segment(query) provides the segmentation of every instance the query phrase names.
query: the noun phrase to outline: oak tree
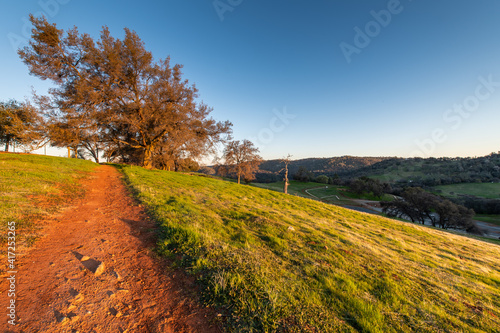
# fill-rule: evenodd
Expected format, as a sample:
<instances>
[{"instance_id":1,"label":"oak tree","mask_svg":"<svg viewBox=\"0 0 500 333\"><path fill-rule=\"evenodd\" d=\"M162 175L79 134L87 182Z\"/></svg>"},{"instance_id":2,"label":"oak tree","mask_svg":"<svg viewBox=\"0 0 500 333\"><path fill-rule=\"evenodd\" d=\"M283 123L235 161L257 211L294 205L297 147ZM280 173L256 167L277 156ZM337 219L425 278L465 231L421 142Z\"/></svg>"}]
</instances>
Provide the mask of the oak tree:
<instances>
[{"instance_id":1,"label":"oak tree","mask_svg":"<svg viewBox=\"0 0 500 333\"><path fill-rule=\"evenodd\" d=\"M258 155L259 151L250 140L246 140L240 141L236 140L227 143L222 156L225 165L220 169L225 171L236 175L239 185L242 178L247 181L255 180L255 174L259 167L263 159Z\"/></svg>"},{"instance_id":2,"label":"oak tree","mask_svg":"<svg viewBox=\"0 0 500 333\"><path fill-rule=\"evenodd\" d=\"M79 145L88 137L97 138L101 141L108 142L109 150L119 148L120 153L126 152L131 160L139 158L143 167L150 168L154 166L155 155L165 153L180 158L185 158L184 153L195 159L206 153L215 144L222 141L224 135L229 134L231 124L227 122L220 123L208 118L212 110L202 103L197 103L198 89L183 78L181 65L171 65L169 58L155 61L151 52L147 51L143 42L135 32L125 28L125 35L122 40L112 37L107 27L103 28L99 40L95 41L87 34L80 34L76 27L65 33L43 18L36 18L31 15L30 19L34 27L31 40L28 46L19 51L19 55L28 66L32 74L55 83L56 87L50 90L50 100L43 105L59 123L79 133L76 137L69 137L69 143Z\"/></svg>"},{"instance_id":3,"label":"oak tree","mask_svg":"<svg viewBox=\"0 0 500 333\"><path fill-rule=\"evenodd\" d=\"M44 120L38 111L38 110L28 103L21 103L14 100L7 102L0 102L0 142L5 144L5 151L8 151L9 145L14 144L20 145L26 151L31 151L40 148L47 142L44 127Z\"/></svg>"}]
</instances>

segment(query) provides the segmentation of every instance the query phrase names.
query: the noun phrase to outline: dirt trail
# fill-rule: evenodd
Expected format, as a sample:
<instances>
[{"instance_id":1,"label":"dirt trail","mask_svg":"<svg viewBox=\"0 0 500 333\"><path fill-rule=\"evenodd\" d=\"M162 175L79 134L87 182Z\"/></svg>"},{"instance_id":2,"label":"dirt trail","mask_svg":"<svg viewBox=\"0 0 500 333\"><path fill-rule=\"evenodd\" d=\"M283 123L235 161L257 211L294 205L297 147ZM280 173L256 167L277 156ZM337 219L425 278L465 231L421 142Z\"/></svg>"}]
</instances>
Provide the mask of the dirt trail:
<instances>
[{"instance_id":1,"label":"dirt trail","mask_svg":"<svg viewBox=\"0 0 500 333\"><path fill-rule=\"evenodd\" d=\"M117 171L109 166L100 166L92 179L85 181L83 185L87 188L87 196L46 223L44 235L28 253L18 259L16 295L17 326L7 324L6 307L8 303L6 277L0 281L1 320L0 327L1 332L145 332L221 332L213 323L214 313L196 303L196 289L192 281L180 272L167 267L164 261L155 257L151 250L155 243L154 223L148 220L141 208L129 197Z\"/></svg>"}]
</instances>

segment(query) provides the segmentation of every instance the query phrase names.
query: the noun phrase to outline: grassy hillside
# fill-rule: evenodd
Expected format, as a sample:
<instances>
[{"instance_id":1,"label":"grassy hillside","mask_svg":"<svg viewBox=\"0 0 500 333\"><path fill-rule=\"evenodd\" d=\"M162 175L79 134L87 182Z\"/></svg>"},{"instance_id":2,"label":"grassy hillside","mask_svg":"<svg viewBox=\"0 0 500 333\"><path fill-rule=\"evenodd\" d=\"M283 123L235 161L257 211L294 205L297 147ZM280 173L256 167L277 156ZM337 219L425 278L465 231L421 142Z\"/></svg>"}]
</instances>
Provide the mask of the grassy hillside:
<instances>
[{"instance_id":1,"label":"grassy hillside","mask_svg":"<svg viewBox=\"0 0 500 333\"><path fill-rule=\"evenodd\" d=\"M158 252L173 259L198 277L203 287L203 297L208 303L218 305L223 319L231 331L244 332L497 332L500 324L500 246L419 226L359 213L299 197L194 175L187 175L162 171L148 171L137 167L121 166L121 170L136 195L146 206L161 225Z\"/></svg>"},{"instance_id":2,"label":"grassy hillside","mask_svg":"<svg viewBox=\"0 0 500 333\"><path fill-rule=\"evenodd\" d=\"M35 221L41 219L44 215L54 210L62 203L69 199L82 194L82 189L76 186L78 180L87 175L97 165L92 162L80 160L36 155L1 153L0 158L0 243L4 244L7 236L6 227L8 222L12 221L16 222L17 240L17 246L26 243L30 245L37 236Z\"/></svg>"}]
</instances>

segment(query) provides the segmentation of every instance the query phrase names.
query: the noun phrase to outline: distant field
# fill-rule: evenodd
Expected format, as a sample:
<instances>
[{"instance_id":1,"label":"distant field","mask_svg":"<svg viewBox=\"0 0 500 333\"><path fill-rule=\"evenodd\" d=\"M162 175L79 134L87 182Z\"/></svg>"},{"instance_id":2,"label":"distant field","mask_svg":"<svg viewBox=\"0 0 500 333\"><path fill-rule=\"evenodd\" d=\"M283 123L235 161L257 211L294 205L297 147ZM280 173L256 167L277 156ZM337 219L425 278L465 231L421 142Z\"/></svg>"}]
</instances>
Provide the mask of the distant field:
<instances>
[{"instance_id":1,"label":"distant field","mask_svg":"<svg viewBox=\"0 0 500 333\"><path fill-rule=\"evenodd\" d=\"M474 217L475 221L476 220L493 224L500 225L500 215L491 215L479 214Z\"/></svg>"},{"instance_id":2,"label":"distant field","mask_svg":"<svg viewBox=\"0 0 500 333\"><path fill-rule=\"evenodd\" d=\"M350 197L345 196L345 191L342 191L339 186L330 185L312 182L308 182L290 181L290 184L288 188L288 193L292 195L328 202L340 205L356 205ZM283 193L283 186L284 182L277 182L275 183L253 183L250 185Z\"/></svg>"},{"instance_id":3,"label":"distant field","mask_svg":"<svg viewBox=\"0 0 500 333\"><path fill-rule=\"evenodd\" d=\"M302 191L302 190L318 187L323 187L327 185L313 182L301 182L291 180L293 181L289 181L288 192L289 194L301 196L310 197ZM280 192L283 192L284 182L275 182L273 183L253 183L250 185L254 186Z\"/></svg>"},{"instance_id":4,"label":"distant field","mask_svg":"<svg viewBox=\"0 0 500 333\"><path fill-rule=\"evenodd\" d=\"M356 212L316 201L277 192L196 175L161 171L150 171L137 167L117 166L124 174L131 189L161 226L157 251L196 276L202 287L202 296L207 303L216 306L230 332L478 332L496 332L500 326L500 246L416 225Z\"/></svg>"},{"instance_id":5,"label":"distant field","mask_svg":"<svg viewBox=\"0 0 500 333\"><path fill-rule=\"evenodd\" d=\"M344 192L340 190L338 186L328 185L324 185L323 187L315 188L309 188L308 193L320 199L325 199L332 198L336 199L336 197L342 197Z\"/></svg>"},{"instance_id":6,"label":"distant field","mask_svg":"<svg viewBox=\"0 0 500 333\"><path fill-rule=\"evenodd\" d=\"M36 227L33 222L53 210L66 200L82 194L82 189L75 185L79 179L86 176L95 168L96 164L92 162L76 159L24 154L0 153L0 244L4 243L7 237L6 228L8 222L15 221L18 234L17 244L26 241L29 245L36 237Z\"/></svg>"},{"instance_id":7,"label":"distant field","mask_svg":"<svg viewBox=\"0 0 500 333\"><path fill-rule=\"evenodd\" d=\"M381 201L381 200L388 201L393 200L393 196L385 194L380 199L371 195L358 195L348 192L345 187L311 182L290 181L288 192L290 194L310 198L319 199L328 202L339 204L351 205L355 205L357 204L351 200L354 199ZM276 183L253 183L250 185L254 186L280 192L283 192L283 182L278 182Z\"/></svg>"},{"instance_id":8,"label":"distant field","mask_svg":"<svg viewBox=\"0 0 500 333\"><path fill-rule=\"evenodd\" d=\"M377 201L392 201L394 200L394 196L389 194L383 194L382 197L376 197L371 194L367 194L365 193L361 195L346 191L344 194L346 197L354 199L366 200Z\"/></svg>"},{"instance_id":9,"label":"distant field","mask_svg":"<svg viewBox=\"0 0 500 333\"><path fill-rule=\"evenodd\" d=\"M460 195L471 195L484 198L491 199L500 199L500 183L464 183L462 184L457 184L440 186L434 187L435 193L448 197L457 197Z\"/></svg>"}]
</instances>

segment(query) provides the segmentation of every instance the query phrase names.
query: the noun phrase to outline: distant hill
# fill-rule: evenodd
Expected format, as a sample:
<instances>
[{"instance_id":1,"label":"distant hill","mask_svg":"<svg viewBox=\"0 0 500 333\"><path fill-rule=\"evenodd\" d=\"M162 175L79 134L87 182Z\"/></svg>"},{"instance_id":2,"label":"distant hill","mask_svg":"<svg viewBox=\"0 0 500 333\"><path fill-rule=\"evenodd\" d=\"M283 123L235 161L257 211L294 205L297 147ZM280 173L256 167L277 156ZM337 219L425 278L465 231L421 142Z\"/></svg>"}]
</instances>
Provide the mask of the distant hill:
<instances>
[{"instance_id":1,"label":"distant hill","mask_svg":"<svg viewBox=\"0 0 500 333\"><path fill-rule=\"evenodd\" d=\"M366 157L346 156L326 158L310 158L291 161L289 165L289 175L291 180L301 167L313 176L324 175L331 177L338 175L343 181L366 176L393 184L427 187L465 183L500 182L500 151L483 157L427 158L373 157ZM280 159L263 161L260 166L260 170L256 175L256 182L274 182L283 180L283 170L284 165Z\"/></svg>"},{"instance_id":2,"label":"distant hill","mask_svg":"<svg viewBox=\"0 0 500 333\"><path fill-rule=\"evenodd\" d=\"M360 169L393 158L385 157L368 157L340 156L342 157L320 158L311 158L296 160L292 161L289 165L289 175L292 176L298 172L299 168L303 167L303 168L317 176L322 174L330 176L341 173L344 173ZM281 180L281 176L277 174L283 169L284 165L280 160L266 160L260 166L260 171L257 175L257 180L272 181Z\"/></svg>"},{"instance_id":3,"label":"distant hill","mask_svg":"<svg viewBox=\"0 0 500 333\"><path fill-rule=\"evenodd\" d=\"M395 184L411 184L421 186L434 186L464 183L500 182L500 152L481 157L471 158L429 158L425 159L419 158L400 158L386 159L377 163L360 168L349 170L339 173L342 178L357 178L362 176L366 176Z\"/></svg>"}]
</instances>

